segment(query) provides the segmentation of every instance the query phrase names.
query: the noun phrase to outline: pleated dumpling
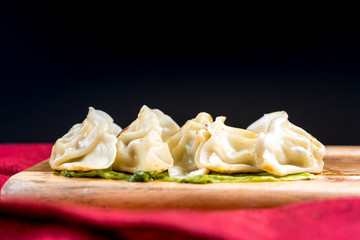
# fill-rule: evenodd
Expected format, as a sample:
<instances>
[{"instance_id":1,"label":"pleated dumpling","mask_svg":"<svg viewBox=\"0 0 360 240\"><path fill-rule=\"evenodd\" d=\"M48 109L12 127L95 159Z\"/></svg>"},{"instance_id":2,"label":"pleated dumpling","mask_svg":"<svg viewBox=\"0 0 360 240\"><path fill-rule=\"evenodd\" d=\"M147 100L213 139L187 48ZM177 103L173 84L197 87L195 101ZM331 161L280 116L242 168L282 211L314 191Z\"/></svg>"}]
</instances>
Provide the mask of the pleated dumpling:
<instances>
[{"instance_id":1,"label":"pleated dumpling","mask_svg":"<svg viewBox=\"0 0 360 240\"><path fill-rule=\"evenodd\" d=\"M117 140L116 136L120 133L121 128L113 122L113 120L109 115L102 111L90 107L89 112L85 120L81 124L77 124L72 127L69 132L57 140L53 147L49 163L52 169L59 170L80 170L105 169L111 166L115 160L116 152L116 144Z\"/></svg>"},{"instance_id":2,"label":"pleated dumpling","mask_svg":"<svg viewBox=\"0 0 360 240\"><path fill-rule=\"evenodd\" d=\"M213 171L224 173L255 172L259 171L256 166L254 151L256 140L258 134L254 132L238 128L226 126L224 123L226 117L217 117L215 122L213 122L208 128L209 133L210 131L211 137L206 142L200 145L196 155L196 160L203 166Z\"/></svg>"},{"instance_id":3,"label":"pleated dumpling","mask_svg":"<svg viewBox=\"0 0 360 240\"><path fill-rule=\"evenodd\" d=\"M187 121L175 135L169 139L168 143L172 157L173 157L174 161L173 167L169 168L168 170L170 177L184 178L208 173L208 169L207 169L195 160L195 155L199 145L205 143L208 139L210 137L210 133L207 131L207 127L213 122L211 115L203 112L198 114L196 118Z\"/></svg>"},{"instance_id":4,"label":"pleated dumpling","mask_svg":"<svg viewBox=\"0 0 360 240\"><path fill-rule=\"evenodd\" d=\"M266 114L246 128L249 130L253 131L257 133L266 133L268 130L269 125L272 119L273 119L280 116L285 116L287 112L283 111L276 111L278 112L274 112Z\"/></svg>"},{"instance_id":5,"label":"pleated dumpling","mask_svg":"<svg viewBox=\"0 0 360 240\"><path fill-rule=\"evenodd\" d=\"M159 110L155 109L151 109L146 106L143 106L140 111L137 119L121 132L118 138L117 148L118 152L112 169L134 173L138 171L156 171L161 172L166 170L172 166L173 160L168 146L166 141L178 131L179 127L176 122Z\"/></svg>"},{"instance_id":6,"label":"pleated dumpling","mask_svg":"<svg viewBox=\"0 0 360 240\"><path fill-rule=\"evenodd\" d=\"M280 176L297 173L306 172L319 173L322 171L324 163L322 161L325 154L325 146L312 136L302 129L289 122L286 112L277 113L275 117L268 122L268 126L266 132L261 132L256 143L255 149L257 166L263 170Z\"/></svg>"}]
</instances>

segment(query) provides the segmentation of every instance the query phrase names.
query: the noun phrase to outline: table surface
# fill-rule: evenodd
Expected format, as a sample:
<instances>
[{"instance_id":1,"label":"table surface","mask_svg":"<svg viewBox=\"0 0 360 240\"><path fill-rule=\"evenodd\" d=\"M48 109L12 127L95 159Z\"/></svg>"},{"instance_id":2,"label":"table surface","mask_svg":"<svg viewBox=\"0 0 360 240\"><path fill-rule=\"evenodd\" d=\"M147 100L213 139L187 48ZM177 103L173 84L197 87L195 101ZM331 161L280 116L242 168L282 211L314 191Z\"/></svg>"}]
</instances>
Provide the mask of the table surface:
<instances>
[{"instance_id":1,"label":"table surface","mask_svg":"<svg viewBox=\"0 0 360 240\"><path fill-rule=\"evenodd\" d=\"M328 146L326 155L324 159L324 170L315 180L299 181L265 182L224 183L206 184L187 184L155 181L146 183L135 183L124 181L95 178L67 178L63 176L55 176L47 160L40 163L11 177L3 187L1 193L1 199L34 198L43 202L68 202L108 208L147 209L190 209L231 209L280 206L298 202L343 197L355 197L360 196L360 147Z\"/></svg>"},{"instance_id":2,"label":"table surface","mask_svg":"<svg viewBox=\"0 0 360 240\"><path fill-rule=\"evenodd\" d=\"M10 239L34 239L38 238L77 239L99 239L116 238L137 239L141 238L154 239L164 238L171 239L281 239L290 238L294 239L321 238L353 239L358 237L358 230L360 226L360 198L347 198L307 202L287 205L282 207L209 211L173 209L169 210L153 210L105 209L66 203L41 203L22 200L0 202L0 232ZM51 144L1 144L0 149L0 179L2 184L12 175L36 164L49 157L51 149ZM354 157L354 148L349 148L349 158Z\"/></svg>"}]
</instances>

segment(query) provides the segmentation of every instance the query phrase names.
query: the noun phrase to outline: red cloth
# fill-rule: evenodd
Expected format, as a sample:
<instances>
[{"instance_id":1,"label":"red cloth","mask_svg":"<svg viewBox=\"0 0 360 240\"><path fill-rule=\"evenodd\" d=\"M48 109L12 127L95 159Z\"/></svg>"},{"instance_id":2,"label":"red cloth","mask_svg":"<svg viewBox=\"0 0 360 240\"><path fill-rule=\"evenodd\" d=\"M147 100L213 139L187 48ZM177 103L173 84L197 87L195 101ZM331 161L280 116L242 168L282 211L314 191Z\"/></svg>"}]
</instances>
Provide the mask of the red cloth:
<instances>
[{"instance_id":1,"label":"red cloth","mask_svg":"<svg viewBox=\"0 0 360 240\"><path fill-rule=\"evenodd\" d=\"M228 210L224 211L169 210L158 211L136 211L87 207L71 204L47 205L25 202L0 202L0 236L5 239L116 239L120 238L131 239L236 239L329 239L358 239L360 235L360 199L335 199L331 200L302 203L268 209ZM2 144L0 148L0 176L1 186L10 176L35 164L49 157L51 149L51 144L24 144L20 145Z\"/></svg>"}]
</instances>

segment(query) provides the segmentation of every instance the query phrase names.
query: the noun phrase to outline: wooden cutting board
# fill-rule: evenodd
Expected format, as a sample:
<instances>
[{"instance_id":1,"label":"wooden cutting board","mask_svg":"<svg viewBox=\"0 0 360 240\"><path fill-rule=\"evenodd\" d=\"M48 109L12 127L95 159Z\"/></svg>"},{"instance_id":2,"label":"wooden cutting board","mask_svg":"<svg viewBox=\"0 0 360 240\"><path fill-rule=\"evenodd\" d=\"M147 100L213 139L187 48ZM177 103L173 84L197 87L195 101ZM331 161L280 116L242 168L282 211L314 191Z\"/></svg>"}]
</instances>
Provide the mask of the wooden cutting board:
<instances>
[{"instance_id":1,"label":"wooden cutting board","mask_svg":"<svg viewBox=\"0 0 360 240\"><path fill-rule=\"evenodd\" d=\"M324 160L325 164L324 171L315 180L288 182L225 183L200 185L165 182L133 183L129 182L103 179L75 178L68 178L61 176L55 176L50 168L47 160L13 176L6 182L1 191L1 199L6 200L21 199L27 198L50 203L61 201L109 208L112 207L130 209L153 209L176 208L219 209L251 208L258 207L270 207L305 201L331 198L360 196L360 146L328 146L326 156Z\"/></svg>"}]
</instances>

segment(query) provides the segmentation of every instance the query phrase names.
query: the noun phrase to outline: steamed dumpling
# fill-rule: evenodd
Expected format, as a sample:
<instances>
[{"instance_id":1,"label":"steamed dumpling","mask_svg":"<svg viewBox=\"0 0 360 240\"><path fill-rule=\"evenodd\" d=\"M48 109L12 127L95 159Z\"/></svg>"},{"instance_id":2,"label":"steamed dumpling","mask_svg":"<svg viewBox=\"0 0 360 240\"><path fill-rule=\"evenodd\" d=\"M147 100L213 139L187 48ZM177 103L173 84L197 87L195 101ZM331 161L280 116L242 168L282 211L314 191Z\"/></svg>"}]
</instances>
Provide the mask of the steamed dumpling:
<instances>
[{"instance_id":1,"label":"steamed dumpling","mask_svg":"<svg viewBox=\"0 0 360 240\"><path fill-rule=\"evenodd\" d=\"M205 143L208 139L210 137L210 133L206 130L209 125L213 122L211 115L203 112L198 114L196 118L187 121L175 135L169 139L168 143L172 157L173 157L174 161L173 167L168 170L170 177L184 178L208 173L208 169L201 165L199 162L195 161L195 155L198 148L201 143Z\"/></svg>"},{"instance_id":2,"label":"steamed dumpling","mask_svg":"<svg viewBox=\"0 0 360 240\"><path fill-rule=\"evenodd\" d=\"M113 120L109 115L102 111L90 107L89 112L85 120L80 124L74 125L67 134L57 140L52 149L50 160L50 167L56 170L80 170L105 169L111 166L115 160L116 152L116 144L117 140L116 136L120 133L121 128L113 122Z\"/></svg>"},{"instance_id":3,"label":"steamed dumpling","mask_svg":"<svg viewBox=\"0 0 360 240\"><path fill-rule=\"evenodd\" d=\"M134 173L138 171L156 171L161 172L166 170L171 167L173 163L173 159L166 141L179 130L179 126L168 116L159 110L155 109L151 109L146 106L143 106L140 111L137 119L121 132L118 138L117 148L118 152L112 169Z\"/></svg>"},{"instance_id":4,"label":"steamed dumpling","mask_svg":"<svg viewBox=\"0 0 360 240\"><path fill-rule=\"evenodd\" d=\"M272 119L273 119L279 116L285 116L287 112L283 111L278 111L276 112L271 113L267 114L263 114L265 115L259 119L246 128L249 130L253 131L257 133L266 133L268 130L269 125Z\"/></svg>"},{"instance_id":5,"label":"steamed dumpling","mask_svg":"<svg viewBox=\"0 0 360 240\"><path fill-rule=\"evenodd\" d=\"M258 134L254 132L238 128L230 127L224 124L226 117L217 117L215 122L214 122L207 128L211 135L211 137L206 142L201 144L196 156L197 160L203 166L213 171L224 173L255 172L259 171L256 165L254 151L256 141Z\"/></svg>"},{"instance_id":6,"label":"steamed dumpling","mask_svg":"<svg viewBox=\"0 0 360 240\"><path fill-rule=\"evenodd\" d=\"M274 119L264 121L260 119L258 122L262 121L264 125L268 125L266 132L260 132L255 148L257 166L263 170L280 176L297 173L305 172L320 173L322 170L324 164L322 160L325 154L325 147L319 141L302 129L289 122L287 112L279 112L274 114ZM264 127L258 129L266 129Z\"/></svg>"}]
</instances>

